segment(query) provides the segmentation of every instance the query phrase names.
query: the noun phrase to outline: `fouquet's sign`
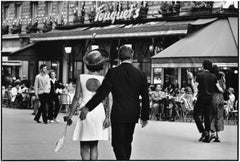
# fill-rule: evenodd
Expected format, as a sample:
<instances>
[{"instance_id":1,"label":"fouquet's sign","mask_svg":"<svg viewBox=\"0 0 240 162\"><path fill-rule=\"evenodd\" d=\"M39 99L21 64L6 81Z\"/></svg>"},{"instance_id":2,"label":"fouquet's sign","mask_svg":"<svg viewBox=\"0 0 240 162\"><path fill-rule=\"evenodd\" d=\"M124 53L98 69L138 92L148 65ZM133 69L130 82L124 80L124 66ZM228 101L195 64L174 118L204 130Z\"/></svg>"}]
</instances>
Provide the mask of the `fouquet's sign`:
<instances>
[{"instance_id":1,"label":"fouquet's sign","mask_svg":"<svg viewBox=\"0 0 240 162\"><path fill-rule=\"evenodd\" d=\"M103 10L98 11L96 14L94 21L96 22L100 22L111 21L113 24L115 21L116 20L124 20L132 18L135 19L139 17L139 13L140 9L138 8L134 9L132 9L120 11L107 12L103 12Z\"/></svg>"}]
</instances>

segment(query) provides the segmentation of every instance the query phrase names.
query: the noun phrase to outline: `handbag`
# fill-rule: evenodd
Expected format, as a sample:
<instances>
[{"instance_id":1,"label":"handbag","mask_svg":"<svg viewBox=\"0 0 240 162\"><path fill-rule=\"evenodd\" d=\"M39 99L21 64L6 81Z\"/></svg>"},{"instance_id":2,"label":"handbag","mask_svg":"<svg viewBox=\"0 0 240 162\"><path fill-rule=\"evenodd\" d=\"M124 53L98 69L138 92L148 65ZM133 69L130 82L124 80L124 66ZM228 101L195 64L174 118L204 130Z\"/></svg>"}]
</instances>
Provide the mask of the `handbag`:
<instances>
[{"instance_id":1,"label":"handbag","mask_svg":"<svg viewBox=\"0 0 240 162\"><path fill-rule=\"evenodd\" d=\"M223 95L223 99L226 101L230 100L229 99L229 95L230 95L227 89L225 89Z\"/></svg>"}]
</instances>

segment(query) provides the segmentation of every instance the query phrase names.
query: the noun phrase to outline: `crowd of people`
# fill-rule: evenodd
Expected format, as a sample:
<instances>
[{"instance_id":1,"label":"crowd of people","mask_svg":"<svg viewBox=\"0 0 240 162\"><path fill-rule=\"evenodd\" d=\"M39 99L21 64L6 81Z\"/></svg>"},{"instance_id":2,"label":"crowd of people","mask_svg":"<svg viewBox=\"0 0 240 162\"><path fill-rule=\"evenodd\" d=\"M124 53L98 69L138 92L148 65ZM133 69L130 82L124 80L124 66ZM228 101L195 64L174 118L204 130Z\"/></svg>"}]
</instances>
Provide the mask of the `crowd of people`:
<instances>
[{"instance_id":1,"label":"crowd of people","mask_svg":"<svg viewBox=\"0 0 240 162\"><path fill-rule=\"evenodd\" d=\"M5 89L5 86L2 86L3 104L8 107L24 109L33 109L33 115L36 115L34 119L36 122L41 123L39 119L42 114L43 118L43 121L45 124L55 122L59 123L60 122L57 118L59 112L60 112L60 106L65 106L70 104L73 98L75 91L75 86L71 80L68 85L64 85L57 80L56 76L56 72L53 70L48 71L46 65L42 64L40 67L40 73L36 76L34 86L30 86L29 82L26 80L22 80L18 79L13 82L13 87L11 83ZM60 96L65 94L69 96L67 101L62 101ZM64 102L64 105L59 105L63 102ZM66 107L61 107L63 110Z\"/></svg>"},{"instance_id":2,"label":"crowd of people","mask_svg":"<svg viewBox=\"0 0 240 162\"><path fill-rule=\"evenodd\" d=\"M18 79L11 85L12 84L5 86L3 84L2 89L3 106L4 105L11 107L27 108L30 100L28 99L30 98L29 93L29 89L28 84L24 81L26 80L20 81L20 79Z\"/></svg>"},{"instance_id":3,"label":"crowd of people","mask_svg":"<svg viewBox=\"0 0 240 162\"><path fill-rule=\"evenodd\" d=\"M164 120L175 121L176 119L183 120L183 121L188 120L193 121L193 113L194 107L196 103L198 94L198 84L195 79L192 73L187 68L187 80L188 84L180 89L177 84L177 86L169 85L165 86L162 84L153 84L149 85L149 89L150 111L150 119L155 120ZM222 98L223 110L223 119L229 119L231 112L237 109L238 105L238 101L235 96L233 87L226 87L225 77L223 72L219 72L218 77L222 77L224 80L224 85L223 89L228 96L228 99ZM219 71L217 66L213 65L210 72L215 74Z\"/></svg>"},{"instance_id":4,"label":"crowd of people","mask_svg":"<svg viewBox=\"0 0 240 162\"><path fill-rule=\"evenodd\" d=\"M155 84L157 85L150 85L149 88L150 109L150 118L154 120L167 120L174 121L177 119L182 119L184 120L193 110L194 104L196 100L196 98L190 87L186 87L179 89L180 88L167 87L163 90L163 85L159 84Z\"/></svg>"}]
</instances>

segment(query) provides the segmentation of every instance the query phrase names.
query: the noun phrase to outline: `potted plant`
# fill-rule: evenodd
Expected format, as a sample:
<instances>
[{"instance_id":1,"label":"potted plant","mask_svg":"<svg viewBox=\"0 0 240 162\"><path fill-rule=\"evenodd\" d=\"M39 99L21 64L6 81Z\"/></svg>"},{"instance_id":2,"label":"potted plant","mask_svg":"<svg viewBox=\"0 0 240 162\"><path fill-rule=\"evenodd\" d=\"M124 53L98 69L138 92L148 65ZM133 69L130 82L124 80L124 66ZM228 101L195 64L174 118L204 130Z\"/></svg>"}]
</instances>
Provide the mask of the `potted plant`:
<instances>
[{"instance_id":1,"label":"potted plant","mask_svg":"<svg viewBox=\"0 0 240 162\"><path fill-rule=\"evenodd\" d=\"M192 10L193 14L197 14L195 13L199 14L208 13L212 11L213 1L194 1L193 4Z\"/></svg>"},{"instance_id":2,"label":"potted plant","mask_svg":"<svg viewBox=\"0 0 240 162\"><path fill-rule=\"evenodd\" d=\"M169 1L163 1L158 12L160 13L158 14L162 14L163 18L164 17L174 16L179 14L179 7L180 9L179 4L179 2L175 3L173 0L173 2Z\"/></svg>"}]
</instances>

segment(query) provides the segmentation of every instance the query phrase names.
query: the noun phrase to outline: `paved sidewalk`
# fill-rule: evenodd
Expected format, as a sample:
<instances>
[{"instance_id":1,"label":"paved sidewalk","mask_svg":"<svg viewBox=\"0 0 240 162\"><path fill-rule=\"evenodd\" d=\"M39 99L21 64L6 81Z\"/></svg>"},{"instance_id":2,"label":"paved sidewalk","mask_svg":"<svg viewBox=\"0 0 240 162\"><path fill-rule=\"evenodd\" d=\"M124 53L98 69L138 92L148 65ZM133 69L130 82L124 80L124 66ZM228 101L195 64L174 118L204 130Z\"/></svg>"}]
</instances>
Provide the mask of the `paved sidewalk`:
<instances>
[{"instance_id":1,"label":"paved sidewalk","mask_svg":"<svg viewBox=\"0 0 240 162\"><path fill-rule=\"evenodd\" d=\"M236 125L226 125L224 131L220 133L222 143L206 143L198 142L199 134L194 123L171 122L165 121L150 121L148 126L142 129L138 123L135 130L131 160L158 160L163 161L168 160L215 160L222 160L227 161L234 160L238 160L238 130ZM35 160L48 161L59 160L63 161L80 160L79 147L79 143L71 140L74 127L74 123L68 130L65 146L59 152L55 153L54 150L56 141L61 137L64 129L65 123L59 123L39 124L33 121L32 110L23 110L6 108L2 108L2 160L13 160L20 161L18 160L37 161ZM101 141L99 144L99 160L115 160L110 141ZM59 113L59 119L63 121L62 116L64 115ZM76 120L77 116L74 117Z\"/></svg>"}]
</instances>

